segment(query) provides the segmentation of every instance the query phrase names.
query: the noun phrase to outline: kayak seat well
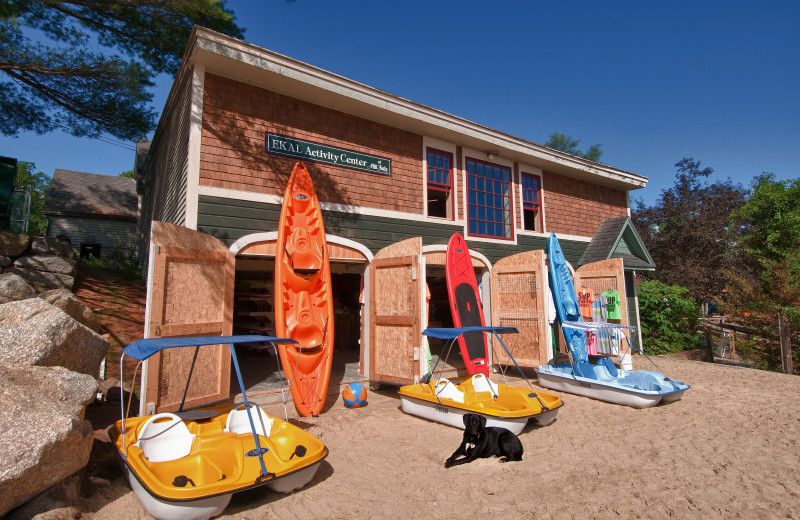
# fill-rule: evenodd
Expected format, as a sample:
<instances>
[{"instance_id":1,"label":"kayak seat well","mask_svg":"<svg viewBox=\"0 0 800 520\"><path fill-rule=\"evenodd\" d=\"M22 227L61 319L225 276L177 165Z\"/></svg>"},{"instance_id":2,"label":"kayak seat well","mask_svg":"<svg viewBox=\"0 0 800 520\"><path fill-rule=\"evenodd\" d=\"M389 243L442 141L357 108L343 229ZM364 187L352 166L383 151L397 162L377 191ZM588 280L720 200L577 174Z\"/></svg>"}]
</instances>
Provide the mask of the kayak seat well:
<instances>
[{"instance_id":1,"label":"kayak seat well","mask_svg":"<svg viewBox=\"0 0 800 520\"><path fill-rule=\"evenodd\" d=\"M137 441L134 445L139 447L149 462L160 462L173 460L187 456L191 451L195 437L180 417L172 413L160 413L151 417L144 423L139 432Z\"/></svg>"},{"instance_id":2,"label":"kayak seat well","mask_svg":"<svg viewBox=\"0 0 800 520\"><path fill-rule=\"evenodd\" d=\"M323 265L324 258L324 254L316 240L309 236L308 232L301 227L296 227L287 238L284 249L293 271L298 274L305 275L313 275L320 271Z\"/></svg>"},{"instance_id":3,"label":"kayak seat well","mask_svg":"<svg viewBox=\"0 0 800 520\"><path fill-rule=\"evenodd\" d=\"M247 409L244 404L239 404L231 409L226 422L225 431L237 434L251 434L252 430L249 419ZM266 414L258 405L250 404L249 406L255 428L257 434L265 437L269 437L271 433L273 423L273 419Z\"/></svg>"}]
</instances>

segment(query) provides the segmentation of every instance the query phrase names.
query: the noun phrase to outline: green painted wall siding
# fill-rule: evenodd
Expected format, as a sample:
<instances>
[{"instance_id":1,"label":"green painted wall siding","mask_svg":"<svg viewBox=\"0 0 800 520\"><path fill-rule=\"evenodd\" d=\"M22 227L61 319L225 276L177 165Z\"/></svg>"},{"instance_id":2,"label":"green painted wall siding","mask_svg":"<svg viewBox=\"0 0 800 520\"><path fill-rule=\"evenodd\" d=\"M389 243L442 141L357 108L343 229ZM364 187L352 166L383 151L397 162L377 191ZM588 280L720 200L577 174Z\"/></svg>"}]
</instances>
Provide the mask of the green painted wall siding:
<instances>
[{"instance_id":1,"label":"green painted wall siding","mask_svg":"<svg viewBox=\"0 0 800 520\"><path fill-rule=\"evenodd\" d=\"M422 236L424 245L446 245L453 232L461 232L463 228L459 225L443 223L425 222L332 211L323 211L326 233L350 239L364 245L374 253L391 244L408 238ZM218 238L229 245L245 235L260 232L276 231L280 213L279 205L206 196L199 196L198 230ZM519 235L517 244L503 244L480 242L469 242L470 248L486 256L493 264L502 258L521 251L545 249L546 238ZM560 241L567 260L576 265L589 243Z\"/></svg>"}]
</instances>

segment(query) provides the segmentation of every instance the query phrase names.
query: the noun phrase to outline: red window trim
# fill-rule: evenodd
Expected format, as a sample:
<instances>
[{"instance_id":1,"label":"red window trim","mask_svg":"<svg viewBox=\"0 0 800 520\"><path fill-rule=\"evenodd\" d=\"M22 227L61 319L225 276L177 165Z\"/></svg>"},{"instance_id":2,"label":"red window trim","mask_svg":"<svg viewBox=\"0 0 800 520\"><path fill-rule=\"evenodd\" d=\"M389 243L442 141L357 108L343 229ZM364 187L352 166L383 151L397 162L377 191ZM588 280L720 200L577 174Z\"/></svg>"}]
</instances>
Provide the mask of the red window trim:
<instances>
[{"instance_id":1,"label":"red window trim","mask_svg":"<svg viewBox=\"0 0 800 520\"><path fill-rule=\"evenodd\" d=\"M456 216L456 210L454 190L454 179L456 172L454 161L454 153L431 147L426 147L425 157L426 163L425 179L426 177L427 188L442 192L448 192L450 195L450 208L451 212L450 217L444 217L448 220L455 220ZM449 184L439 183L432 181L428 178L430 165L428 162L428 155L431 153L449 157L450 168L448 177L449 179ZM426 212L426 216L430 217L427 212L427 203L425 204ZM431 217L432 218L443 218L441 217Z\"/></svg>"},{"instance_id":2,"label":"red window trim","mask_svg":"<svg viewBox=\"0 0 800 520\"><path fill-rule=\"evenodd\" d=\"M543 201L542 179L541 175L520 171L520 186L522 190L522 199L523 211L526 209L534 209L538 210L538 215L540 226L540 232L544 232L543 213L542 209ZM536 178L538 187L539 201L538 203L525 202L525 191L530 190L524 187L523 178L526 176ZM525 229L524 224L524 213L522 216L522 228ZM527 230L531 232L536 230Z\"/></svg>"}]
</instances>

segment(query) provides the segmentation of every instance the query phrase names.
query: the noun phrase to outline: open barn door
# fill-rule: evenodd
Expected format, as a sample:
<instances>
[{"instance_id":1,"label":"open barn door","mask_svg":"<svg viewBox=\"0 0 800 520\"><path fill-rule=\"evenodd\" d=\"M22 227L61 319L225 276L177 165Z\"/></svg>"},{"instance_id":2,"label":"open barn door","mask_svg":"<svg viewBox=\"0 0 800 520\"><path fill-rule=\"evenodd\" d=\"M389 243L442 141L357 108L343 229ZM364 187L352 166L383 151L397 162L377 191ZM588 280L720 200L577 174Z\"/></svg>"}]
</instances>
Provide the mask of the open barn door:
<instances>
[{"instance_id":1,"label":"open barn door","mask_svg":"<svg viewBox=\"0 0 800 520\"><path fill-rule=\"evenodd\" d=\"M534 368L547 363L550 349L548 343L548 327L545 303L547 292L546 279L547 275L543 251L538 250L519 253L501 259L495 263L491 271L491 287L492 325L497 326L512 326L518 328L521 334L504 336L504 340L514 358L520 366ZM494 350L496 363L509 364L511 360L499 345L495 344Z\"/></svg>"},{"instance_id":2,"label":"open barn door","mask_svg":"<svg viewBox=\"0 0 800 520\"><path fill-rule=\"evenodd\" d=\"M146 337L210 336L231 335L235 268L234 257L222 241L210 236L181 226L153 221L150 251L149 297L146 312ZM162 352L151 357L147 362L143 387L145 391L141 401L144 414L177 410L181 401L195 349L187 347ZM185 403L186 407L228 398L230 393L230 352L227 344L214 348L199 349Z\"/></svg>"},{"instance_id":3,"label":"open barn door","mask_svg":"<svg viewBox=\"0 0 800 520\"><path fill-rule=\"evenodd\" d=\"M420 370L419 363L421 339L420 322L421 304L420 275L420 261L422 246L421 236L387 246L376 254L370 266L370 381L374 383L412 384Z\"/></svg>"},{"instance_id":4,"label":"open barn door","mask_svg":"<svg viewBox=\"0 0 800 520\"><path fill-rule=\"evenodd\" d=\"M576 291L581 299L583 294L587 294L591 301L598 300L602 296L602 321L623 325L629 325L627 300L624 276L624 263L622 258L614 258L587 264L577 269L574 277ZM597 354L620 354L619 350L622 345L622 338L614 336L622 332L611 333L604 331L600 331L597 336ZM593 308L596 312L598 307L596 303ZM597 316L593 316L593 321L598 321ZM638 338L627 338L639 341ZM629 336L630 331L624 333Z\"/></svg>"}]
</instances>

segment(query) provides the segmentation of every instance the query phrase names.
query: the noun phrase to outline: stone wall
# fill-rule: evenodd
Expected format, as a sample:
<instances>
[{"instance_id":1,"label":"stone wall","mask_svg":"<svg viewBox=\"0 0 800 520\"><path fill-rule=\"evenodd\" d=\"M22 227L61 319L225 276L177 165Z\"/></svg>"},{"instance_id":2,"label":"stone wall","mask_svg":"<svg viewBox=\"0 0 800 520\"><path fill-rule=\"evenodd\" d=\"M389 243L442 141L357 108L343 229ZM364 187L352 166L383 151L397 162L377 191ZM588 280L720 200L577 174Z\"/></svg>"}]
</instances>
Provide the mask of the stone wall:
<instances>
[{"instance_id":1,"label":"stone wall","mask_svg":"<svg viewBox=\"0 0 800 520\"><path fill-rule=\"evenodd\" d=\"M72 290L77 272L77 262L75 252L69 245L54 238L46 237L32 237L27 235L4 232L0 232L0 266L3 274L16 274L28 282L38 293L51 289L65 289Z\"/></svg>"}]
</instances>

